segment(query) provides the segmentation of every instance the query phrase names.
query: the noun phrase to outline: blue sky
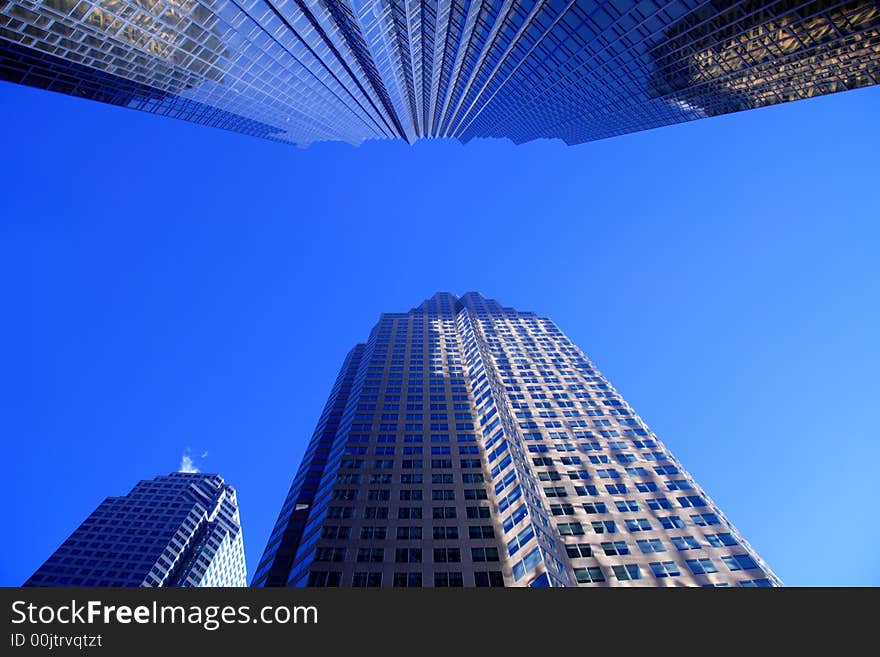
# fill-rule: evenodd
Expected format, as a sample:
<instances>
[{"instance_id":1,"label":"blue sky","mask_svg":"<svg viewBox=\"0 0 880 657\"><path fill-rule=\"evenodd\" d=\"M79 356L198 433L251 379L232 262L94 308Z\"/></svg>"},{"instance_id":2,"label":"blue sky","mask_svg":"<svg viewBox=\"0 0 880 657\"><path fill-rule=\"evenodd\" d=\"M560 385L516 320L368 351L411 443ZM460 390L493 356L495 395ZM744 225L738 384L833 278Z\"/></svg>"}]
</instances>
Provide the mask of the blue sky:
<instances>
[{"instance_id":1,"label":"blue sky","mask_svg":"<svg viewBox=\"0 0 880 657\"><path fill-rule=\"evenodd\" d=\"M1 83L0 102L6 156L0 159L0 269L3 285L0 411L4 450L0 488L6 507L0 554L0 585L20 585L105 496L124 494L137 480L176 470L187 448L203 470L219 472L238 489L251 574L344 355L355 342L364 339L381 311L405 311L436 291L477 290L508 305L549 316L578 343L710 494L788 585L880 585L879 481L871 466L880 458L876 411L880 394L880 238L880 89L871 88L570 147L560 143L452 142L322 144L303 150L123 109Z\"/></svg>"}]
</instances>

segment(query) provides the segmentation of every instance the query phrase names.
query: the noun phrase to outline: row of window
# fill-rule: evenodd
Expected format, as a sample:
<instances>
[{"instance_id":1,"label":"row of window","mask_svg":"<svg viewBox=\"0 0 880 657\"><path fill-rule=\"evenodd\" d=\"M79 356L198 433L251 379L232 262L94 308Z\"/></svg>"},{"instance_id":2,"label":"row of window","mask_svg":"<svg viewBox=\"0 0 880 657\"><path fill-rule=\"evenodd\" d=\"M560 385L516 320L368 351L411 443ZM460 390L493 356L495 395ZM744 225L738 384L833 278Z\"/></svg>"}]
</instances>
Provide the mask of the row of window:
<instances>
[{"instance_id":1,"label":"row of window","mask_svg":"<svg viewBox=\"0 0 880 657\"><path fill-rule=\"evenodd\" d=\"M347 484L358 485L363 482L363 476L359 473L339 473L337 477L337 484ZM457 473L432 473L431 478L431 484L454 484ZM368 484L393 484L393 473L374 473L369 475ZM424 483L423 474L419 473L399 474L399 483L406 485L420 484ZM485 479L482 473L466 473L460 473L462 484L484 483Z\"/></svg>"},{"instance_id":2,"label":"row of window","mask_svg":"<svg viewBox=\"0 0 880 657\"><path fill-rule=\"evenodd\" d=\"M344 458L340 463L340 469L363 469L366 462L362 459L348 459ZM423 459L403 459L400 463L401 469L421 469L425 467ZM433 469L453 469L453 459L431 459L429 467ZM481 468L481 462L479 458L474 459L459 459L459 467L462 469L477 469ZM372 465L372 469L394 469L394 459L378 459L373 461Z\"/></svg>"},{"instance_id":3,"label":"row of window","mask_svg":"<svg viewBox=\"0 0 880 657\"><path fill-rule=\"evenodd\" d=\"M659 579L677 577L682 575L679 565L671 561L653 562L648 564L652 575ZM596 566L574 568L576 578L579 583L594 583L606 581L605 573L601 567ZM614 577L621 581L639 580L644 577L639 564L622 564L611 567ZM686 564L693 575L703 575L717 573L717 568L710 558L686 560ZM726 557L722 558L732 571L744 570L758 567L748 555L738 555L733 557ZM740 582L740 586L772 586L769 579L763 578Z\"/></svg>"},{"instance_id":4,"label":"row of window","mask_svg":"<svg viewBox=\"0 0 880 657\"><path fill-rule=\"evenodd\" d=\"M307 586L314 587L342 587L342 573L338 571L311 571L307 581ZM479 587L504 587L504 581L501 571L479 571L474 573L474 586ZM355 572L352 577L351 587L382 587L383 574L379 572ZM464 587L464 582L463 572L438 572L433 574L433 581L434 587ZM423 587L423 574L416 572L398 572L393 574L392 587Z\"/></svg>"},{"instance_id":5,"label":"row of window","mask_svg":"<svg viewBox=\"0 0 880 657\"><path fill-rule=\"evenodd\" d=\"M330 499L334 501L354 501L358 499L360 491L356 489L343 489L337 488L332 491ZM391 489L368 489L367 494L367 501L389 501L391 497ZM423 489L404 489L399 491L399 501L421 501L423 497ZM435 501L452 500L456 499L455 489L432 489L430 498ZM484 500L488 498L486 489L464 489L463 496L465 500Z\"/></svg>"},{"instance_id":6,"label":"row of window","mask_svg":"<svg viewBox=\"0 0 880 657\"><path fill-rule=\"evenodd\" d=\"M715 513L690 514L690 522L695 526L703 527L721 525L721 521ZM597 534L615 533L619 531L618 521L614 520L591 521L590 526L593 532ZM585 534L584 525L578 521L558 523L557 528L562 536L576 536ZM650 531L655 529L645 517L637 519L625 519L624 524L626 531L633 532ZM658 518L663 529L681 529L687 526L686 522L678 516ZM554 507L559 505L551 505L551 513Z\"/></svg>"}]
</instances>

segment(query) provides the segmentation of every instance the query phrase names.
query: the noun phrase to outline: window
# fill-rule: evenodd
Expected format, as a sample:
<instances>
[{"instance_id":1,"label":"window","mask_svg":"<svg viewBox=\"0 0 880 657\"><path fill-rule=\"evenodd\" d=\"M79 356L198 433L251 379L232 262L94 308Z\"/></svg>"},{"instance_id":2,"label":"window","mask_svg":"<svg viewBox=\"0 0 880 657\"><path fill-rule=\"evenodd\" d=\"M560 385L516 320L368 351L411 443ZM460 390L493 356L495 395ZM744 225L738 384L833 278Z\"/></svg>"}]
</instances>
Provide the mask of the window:
<instances>
[{"instance_id":1,"label":"window","mask_svg":"<svg viewBox=\"0 0 880 657\"><path fill-rule=\"evenodd\" d=\"M575 568L574 571L578 583L591 583L604 582L605 578L600 567L595 566L593 567L587 567Z\"/></svg>"},{"instance_id":2,"label":"window","mask_svg":"<svg viewBox=\"0 0 880 657\"><path fill-rule=\"evenodd\" d=\"M456 518L456 507L433 507L432 512L432 519L449 519Z\"/></svg>"},{"instance_id":3,"label":"window","mask_svg":"<svg viewBox=\"0 0 880 657\"><path fill-rule=\"evenodd\" d=\"M757 563L750 555L744 554L739 555L723 556L722 560L728 567L732 571L755 569L759 568Z\"/></svg>"},{"instance_id":4,"label":"window","mask_svg":"<svg viewBox=\"0 0 880 657\"><path fill-rule=\"evenodd\" d=\"M677 529L684 528L685 524L683 520L678 516L670 516L666 517L660 517L658 518L661 524L664 529Z\"/></svg>"},{"instance_id":5,"label":"window","mask_svg":"<svg viewBox=\"0 0 880 657\"><path fill-rule=\"evenodd\" d=\"M422 548L397 548L395 551L395 562L402 563L422 563Z\"/></svg>"},{"instance_id":6,"label":"window","mask_svg":"<svg viewBox=\"0 0 880 657\"><path fill-rule=\"evenodd\" d=\"M380 548L359 548L357 552L356 561L359 562L382 562L384 559L384 549Z\"/></svg>"},{"instance_id":7,"label":"window","mask_svg":"<svg viewBox=\"0 0 880 657\"><path fill-rule=\"evenodd\" d=\"M666 548L665 547L660 539L644 539L636 541L640 550L643 554L658 553L665 552Z\"/></svg>"},{"instance_id":8,"label":"window","mask_svg":"<svg viewBox=\"0 0 880 657\"><path fill-rule=\"evenodd\" d=\"M669 500L665 497L659 497L657 498L652 498L646 500L648 507L652 510L671 509L672 505Z\"/></svg>"},{"instance_id":9,"label":"window","mask_svg":"<svg viewBox=\"0 0 880 657\"><path fill-rule=\"evenodd\" d=\"M328 572L322 571L311 571L309 575L307 586L312 587L337 587L341 586L341 572L332 571Z\"/></svg>"},{"instance_id":10,"label":"window","mask_svg":"<svg viewBox=\"0 0 880 657\"><path fill-rule=\"evenodd\" d=\"M561 535L566 536L583 535L584 531L580 522L573 522L571 523L559 523L557 527Z\"/></svg>"},{"instance_id":11,"label":"window","mask_svg":"<svg viewBox=\"0 0 880 657\"><path fill-rule=\"evenodd\" d=\"M406 489L399 491L399 499L402 501L418 501L422 500L422 490L418 489Z\"/></svg>"},{"instance_id":12,"label":"window","mask_svg":"<svg viewBox=\"0 0 880 657\"><path fill-rule=\"evenodd\" d=\"M344 526L324 526L321 531L321 539L347 539L350 535L350 527Z\"/></svg>"},{"instance_id":13,"label":"window","mask_svg":"<svg viewBox=\"0 0 880 657\"><path fill-rule=\"evenodd\" d=\"M652 528L649 522L646 518L639 518L637 519L626 519L625 521L626 529L631 532L650 531Z\"/></svg>"},{"instance_id":14,"label":"window","mask_svg":"<svg viewBox=\"0 0 880 657\"><path fill-rule=\"evenodd\" d=\"M400 507L398 510L398 519L422 519L422 507Z\"/></svg>"},{"instance_id":15,"label":"window","mask_svg":"<svg viewBox=\"0 0 880 657\"><path fill-rule=\"evenodd\" d=\"M685 561L688 567L694 575L700 575L712 573L716 573L717 569L710 558L700 558L698 559L690 559Z\"/></svg>"},{"instance_id":16,"label":"window","mask_svg":"<svg viewBox=\"0 0 880 657\"><path fill-rule=\"evenodd\" d=\"M380 587L382 576L381 572L372 573L364 572L355 572L353 576L352 585L354 587Z\"/></svg>"},{"instance_id":17,"label":"window","mask_svg":"<svg viewBox=\"0 0 880 657\"><path fill-rule=\"evenodd\" d=\"M593 531L598 534L611 533L617 533L616 522L612 520L607 520L605 521L593 521L591 524Z\"/></svg>"},{"instance_id":18,"label":"window","mask_svg":"<svg viewBox=\"0 0 880 657\"><path fill-rule=\"evenodd\" d=\"M565 497L568 495L565 487L546 487L542 490L544 490L546 497Z\"/></svg>"},{"instance_id":19,"label":"window","mask_svg":"<svg viewBox=\"0 0 880 657\"><path fill-rule=\"evenodd\" d=\"M396 587L410 587L408 588L422 587L422 573L394 573L393 586Z\"/></svg>"},{"instance_id":20,"label":"window","mask_svg":"<svg viewBox=\"0 0 880 657\"><path fill-rule=\"evenodd\" d=\"M645 493L655 492L658 490L658 486L656 482L650 481L644 481L642 482L635 482L636 489L640 492Z\"/></svg>"},{"instance_id":21,"label":"window","mask_svg":"<svg viewBox=\"0 0 880 657\"><path fill-rule=\"evenodd\" d=\"M760 578L762 579L747 580L739 582L739 587L774 587L770 580L765 578Z\"/></svg>"},{"instance_id":22,"label":"window","mask_svg":"<svg viewBox=\"0 0 880 657\"><path fill-rule=\"evenodd\" d=\"M570 545L566 545L566 549L567 555L571 558L581 558L592 557L592 547L588 544L572 544Z\"/></svg>"},{"instance_id":23,"label":"window","mask_svg":"<svg viewBox=\"0 0 880 657\"><path fill-rule=\"evenodd\" d=\"M453 526L435 526L433 529L433 539L438 540L447 540L458 539L459 535L457 527Z\"/></svg>"},{"instance_id":24,"label":"window","mask_svg":"<svg viewBox=\"0 0 880 657\"><path fill-rule=\"evenodd\" d=\"M442 501L455 500L455 491L451 489L432 489L432 501Z\"/></svg>"},{"instance_id":25,"label":"window","mask_svg":"<svg viewBox=\"0 0 880 657\"><path fill-rule=\"evenodd\" d=\"M321 547L316 550L314 560L317 562L340 562L344 561L346 553L346 548L335 548Z\"/></svg>"},{"instance_id":26,"label":"window","mask_svg":"<svg viewBox=\"0 0 880 657\"><path fill-rule=\"evenodd\" d=\"M606 556L623 556L631 554L628 544L624 541L616 541L614 542L604 542L600 544Z\"/></svg>"},{"instance_id":27,"label":"window","mask_svg":"<svg viewBox=\"0 0 880 657\"><path fill-rule=\"evenodd\" d=\"M550 508L552 515L556 516L565 515L574 515L575 512L573 504L551 504Z\"/></svg>"},{"instance_id":28,"label":"window","mask_svg":"<svg viewBox=\"0 0 880 657\"><path fill-rule=\"evenodd\" d=\"M489 507L483 506L467 506L466 509L466 516L468 519L483 518L489 518L491 515L491 511Z\"/></svg>"},{"instance_id":29,"label":"window","mask_svg":"<svg viewBox=\"0 0 880 657\"><path fill-rule=\"evenodd\" d=\"M693 549L698 549L701 547L698 541L692 536L684 536L680 537L674 537L670 539L677 550L682 551Z\"/></svg>"},{"instance_id":30,"label":"window","mask_svg":"<svg viewBox=\"0 0 880 657\"><path fill-rule=\"evenodd\" d=\"M387 527L379 527L365 526L361 528L360 537L362 539L385 539L387 535Z\"/></svg>"},{"instance_id":31,"label":"window","mask_svg":"<svg viewBox=\"0 0 880 657\"><path fill-rule=\"evenodd\" d=\"M434 587L463 587L463 580L461 572L439 572L434 574Z\"/></svg>"},{"instance_id":32,"label":"window","mask_svg":"<svg viewBox=\"0 0 880 657\"><path fill-rule=\"evenodd\" d=\"M628 493L628 490L625 484L620 483L618 484L609 484L605 486L606 490L609 494L616 495L623 495Z\"/></svg>"},{"instance_id":33,"label":"window","mask_svg":"<svg viewBox=\"0 0 880 657\"><path fill-rule=\"evenodd\" d=\"M703 507L708 505L705 499L698 495L693 496L687 496L677 497L677 500L682 508L695 507Z\"/></svg>"},{"instance_id":34,"label":"window","mask_svg":"<svg viewBox=\"0 0 880 657\"><path fill-rule=\"evenodd\" d=\"M695 525L700 526L709 526L722 524L717 515L713 513L705 513L703 514L695 514L690 516Z\"/></svg>"},{"instance_id":35,"label":"window","mask_svg":"<svg viewBox=\"0 0 880 657\"><path fill-rule=\"evenodd\" d=\"M499 561L499 552L497 547L476 547L471 549L473 562L495 562Z\"/></svg>"},{"instance_id":36,"label":"window","mask_svg":"<svg viewBox=\"0 0 880 657\"><path fill-rule=\"evenodd\" d=\"M589 472L585 470L578 470L574 471L566 471L567 476L572 480L590 480L591 476Z\"/></svg>"},{"instance_id":37,"label":"window","mask_svg":"<svg viewBox=\"0 0 880 657\"><path fill-rule=\"evenodd\" d=\"M668 561L664 562L653 562L649 564L655 577L660 578L673 577L678 576L681 574L678 567L674 562Z\"/></svg>"},{"instance_id":38,"label":"window","mask_svg":"<svg viewBox=\"0 0 880 657\"><path fill-rule=\"evenodd\" d=\"M479 571L474 573L475 581L475 585L478 587L504 587L503 577L501 571L489 571L485 572Z\"/></svg>"},{"instance_id":39,"label":"window","mask_svg":"<svg viewBox=\"0 0 880 657\"><path fill-rule=\"evenodd\" d=\"M638 580L642 578L640 567L636 564L628 564L624 565L618 565L612 566L612 569L616 578L621 581Z\"/></svg>"},{"instance_id":40,"label":"window","mask_svg":"<svg viewBox=\"0 0 880 657\"><path fill-rule=\"evenodd\" d=\"M607 513L607 505L603 502L589 502L582 505L587 514L602 514Z\"/></svg>"},{"instance_id":41,"label":"window","mask_svg":"<svg viewBox=\"0 0 880 657\"><path fill-rule=\"evenodd\" d=\"M738 542L733 537L730 533L720 533L716 534L708 534L704 536L712 547L722 547L737 546Z\"/></svg>"},{"instance_id":42,"label":"window","mask_svg":"<svg viewBox=\"0 0 880 657\"><path fill-rule=\"evenodd\" d=\"M623 513L628 512L635 512L639 511L639 507L638 503L634 500L623 500L621 501L615 501L615 505L618 511Z\"/></svg>"},{"instance_id":43,"label":"window","mask_svg":"<svg viewBox=\"0 0 880 657\"><path fill-rule=\"evenodd\" d=\"M397 528L397 539L402 540L418 540L422 538L422 528L415 526L402 526Z\"/></svg>"},{"instance_id":44,"label":"window","mask_svg":"<svg viewBox=\"0 0 880 657\"><path fill-rule=\"evenodd\" d=\"M469 538L474 539L480 539L495 538L495 534L494 527L490 526L469 526Z\"/></svg>"}]
</instances>

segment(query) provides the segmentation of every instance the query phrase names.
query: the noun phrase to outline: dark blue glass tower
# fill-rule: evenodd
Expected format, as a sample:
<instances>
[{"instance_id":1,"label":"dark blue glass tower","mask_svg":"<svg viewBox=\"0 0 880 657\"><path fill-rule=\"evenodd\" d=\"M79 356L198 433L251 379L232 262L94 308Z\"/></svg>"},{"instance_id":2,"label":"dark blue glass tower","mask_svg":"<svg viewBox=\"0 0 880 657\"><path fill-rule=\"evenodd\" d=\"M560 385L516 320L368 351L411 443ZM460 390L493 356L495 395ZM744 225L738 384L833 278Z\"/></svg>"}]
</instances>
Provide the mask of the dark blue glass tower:
<instances>
[{"instance_id":1,"label":"dark blue glass tower","mask_svg":"<svg viewBox=\"0 0 880 657\"><path fill-rule=\"evenodd\" d=\"M125 496L106 498L26 582L24 586L58 586L191 587L246 586L246 571L242 534L235 490L216 474L176 472L140 482Z\"/></svg>"},{"instance_id":2,"label":"dark blue glass tower","mask_svg":"<svg viewBox=\"0 0 880 657\"><path fill-rule=\"evenodd\" d=\"M837 1L679 0L248 0L1 0L0 5L0 79L25 84L303 146L320 139L353 142L377 138L455 137L465 142L478 137L504 137L518 143L540 138L557 138L573 144L655 127L875 84L880 80L880 4L874 0Z\"/></svg>"}]
</instances>

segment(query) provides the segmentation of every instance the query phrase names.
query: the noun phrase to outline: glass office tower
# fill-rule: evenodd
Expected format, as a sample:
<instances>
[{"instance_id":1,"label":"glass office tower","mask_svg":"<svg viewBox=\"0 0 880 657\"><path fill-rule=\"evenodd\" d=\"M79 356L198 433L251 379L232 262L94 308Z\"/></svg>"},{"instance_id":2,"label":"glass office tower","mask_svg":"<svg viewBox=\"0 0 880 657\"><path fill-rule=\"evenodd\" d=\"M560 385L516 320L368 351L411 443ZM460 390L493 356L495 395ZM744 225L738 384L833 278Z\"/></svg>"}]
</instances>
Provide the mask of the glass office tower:
<instances>
[{"instance_id":1,"label":"glass office tower","mask_svg":"<svg viewBox=\"0 0 880 657\"><path fill-rule=\"evenodd\" d=\"M106 498L92 513L27 581L23 586L64 586L187 587L246 586L246 570L242 534L235 490L218 475L176 472L150 480L140 481L126 496Z\"/></svg>"},{"instance_id":2,"label":"glass office tower","mask_svg":"<svg viewBox=\"0 0 880 657\"><path fill-rule=\"evenodd\" d=\"M253 581L256 586L432 587L483 586L777 586L781 583L720 510L593 364L549 319L505 307L474 292L460 297L441 292L407 313L384 313L365 344L358 344L346 358L278 518Z\"/></svg>"},{"instance_id":3,"label":"glass office tower","mask_svg":"<svg viewBox=\"0 0 880 657\"><path fill-rule=\"evenodd\" d=\"M573 144L679 122L876 84L880 78L880 4L875 0L768 0L293 0L0 0L0 79L43 88L302 146L321 140L360 141L379 138L453 137L465 142L478 137L508 138L518 143L540 138L557 138Z\"/></svg>"}]
</instances>

